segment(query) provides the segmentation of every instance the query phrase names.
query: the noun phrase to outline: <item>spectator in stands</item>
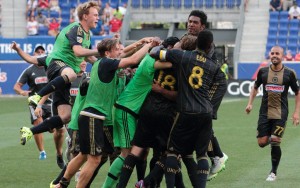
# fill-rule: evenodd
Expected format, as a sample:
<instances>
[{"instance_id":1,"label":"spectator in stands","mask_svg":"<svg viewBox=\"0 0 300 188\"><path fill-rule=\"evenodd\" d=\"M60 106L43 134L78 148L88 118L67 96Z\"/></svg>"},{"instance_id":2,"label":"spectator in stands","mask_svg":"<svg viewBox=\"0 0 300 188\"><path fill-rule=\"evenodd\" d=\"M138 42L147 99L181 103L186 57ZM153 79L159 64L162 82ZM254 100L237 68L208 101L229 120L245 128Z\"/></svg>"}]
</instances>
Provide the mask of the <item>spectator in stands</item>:
<instances>
[{"instance_id":1,"label":"spectator in stands","mask_svg":"<svg viewBox=\"0 0 300 188\"><path fill-rule=\"evenodd\" d=\"M49 0L38 0L38 9L40 10L44 9L42 10L49 10Z\"/></svg>"},{"instance_id":2,"label":"spectator in stands","mask_svg":"<svg viewBox=\"0 0 300 188\"><path fill-rule=\"evenodd\" d=\"M286 53L285 58L284 56L284 61L294 61L294 58L291 52L291 50L287 50Z\"/></svg>"},{"instance_id":3,"label":"spectator in stands","mask_svg":"<svg viewBox=\"0 0 300 188\"><path fill-rule=\"evenodd\" d=\"M116 18L122 21L123 19L123 15L119 9L119 7L118 7L113 11L113 15L117 17Z\"/></svg>"},{"instance_id":4,"label":"spectator in stands","mask_svg":"<svg viewBox=\"0 0 300 188\"><path fill-rule=\"evenodd\" d=\"M30 16L30 17L27 23L27 34L30 36L34 35L38 35L38 22L36 21L34 16Z\"/></svg>"},{"instance_id":5,"label":"spectator in stands","mask_svg":"<svg viewBox=\"0 0 300 188\"><path fill-rule=\"evenodd\" d=\"M38 15L36 17L36 21L38 22L38 26L41 27L48 27L49 23L47 17L40 12L42 11L38 11Z\"/></svg>"},{"instance_id":6,"label":"spectator in stands","mask_svg":"<svg viewBox=\"0 0 300 188\"><path fill-rule=\"evenodd\" d=\"M123 3L123 5L118 7L120 8L119 9L123 16L124 15L125 15L127 8L127 3Z\"/></svg>"},{"instance_id":7,"label":"spectator in stands","mask_svg":"<svg viewBox=\"0 0 300 188\"><path fill-rule=\"evenodd\" d=\"M52 21L50 21L49 26L48 34L49 36L53 36L56 37L60 30L61 18L55 19L57 18L52 18Z\"/></svg>"},{"instance_id":8,"label":"spectator in stands","mask_svg":"<svg viewBox=\"0 0 300 188\"><path fill-rule=\"evenodd\" d=\"M109 21L110 31L110 35L114 35L116 33L120 32L121 27L122 25L122 21L118 19L117 19L116 15L113 15L113 16L112 20Z\"/></svg>"},{"instance_id":9,"label":"spectator in stands","mask_svg":"<svg viewBox=\"0 0 300 188\"><path fill-rule=\"evenodd\" d=\"M28 0L27 2L27 6L26 10L27 14L26 17L34 16L34 14L36 10L38 5L38 1L36 0Z\"/></svg>"},{"instance_id":10,"label":"spectator in stands","mask_svg":"<svg viewBox=\"0 0 300 188\"><path fill-rule=\"evenodd\" d=\"M300 51L298 51L298 52L295 56L294 60L296 61L300 61Z\"/></svg>"},{"instance_id":11,"label":"spectator in stands","mask_svg":"<svg viewBox=\"0 0 300 188\"><path fill-rule=\"evenodd\" d=\"M283 0L282 5L283 11L289 11L290 7L294 6L293 5L293 0Z\"/></svg>"},{"instance_id":12,"label":"spectator in stands","mask_svg":"<svg viewBox=\"0 0 300 188\"><path fill-rule=\"evenodd\" d=\"M50 0L49 5L50 11L55 11L59 13L59 18L61 15L61 10L59 6L59 1L57 0Z\"/></svg>"},{"instance_id":13,"label":"spectator in stands","mask_svg":"<svg viewBox=\"0 0 300 188\"><path fill-rule=\"evenodd\" d=\"M113 9L110 5L110 3L106 3L105 6L104 10L105 22L109 23L108 22L113 18Z\"/></svg>"},{"instance_id":14,"label":"spectator in stands","mask_svg":"<svg viewBox=\"0 0 300 188\"><path fill-rule=\"evenodd\" d=\"M270 11L281 11L282 9L282 1L280 0L271 0L270 3Z\"/></svg>"},{"instance_id":15,"label":"spectator in stands","mask_svg":"<svg viewBox=\"0 0 300 188\"><path fill-rule=\"evenodd\" d=\"M290 8L289 13L289 19L300 19L300 6L299 8L296 1L294 1L293 4L294 5Z\"/></svg>"}]
</instances>

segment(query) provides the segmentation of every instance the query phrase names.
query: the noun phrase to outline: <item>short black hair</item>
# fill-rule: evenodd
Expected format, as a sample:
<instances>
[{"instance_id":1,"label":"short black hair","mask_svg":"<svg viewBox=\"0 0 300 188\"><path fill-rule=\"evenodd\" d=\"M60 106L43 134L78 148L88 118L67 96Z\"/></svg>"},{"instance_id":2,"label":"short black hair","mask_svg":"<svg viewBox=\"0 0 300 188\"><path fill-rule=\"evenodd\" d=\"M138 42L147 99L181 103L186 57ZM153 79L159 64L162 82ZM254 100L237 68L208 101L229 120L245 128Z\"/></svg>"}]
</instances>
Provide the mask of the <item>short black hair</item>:
<instances>
[{"instance_id":1,"label":"short black hair","mask_svg":"<svg viewBox=\"0 0 300 188\"><path fill-rule=\"evenodd\" d=\"M36 52L41 49L41 50L45 51L45 48L44 47L40 45L41 46L37 46L34 51L35 52Z\"/></svg>"},{"instance_id":2,"label":"short black hair","mask_svg":"<svg viewBox=\"0 0 300 188\"><path fill-rule=\"evenodd\" d=\"M197 48L200 50L206 51L207 50L210 48L213 41L213 35L211 31L207 30L205 30L201 31L198 35L197 40Z\"/></svg>"},{"instance_id":3,"label":"short black hair","mask_svg":"<svg viewBox=\"0 0 300 188\"><path fill-rule=\"evenodd\" d=\"M165 47L163 48L167 48L170 44L170 46L174 46L176 43L180 41L177 37L172 37L174 36L170 37L169 37L165 39L162 43L162 45Z\"/></svg>"},{"instance_id":4,"label":"short black hair","mask_svg":"<svg viewBox=\"0 0 300 188\"><path fill-rule=\"evenodd\" d=\"M201 21L201 24L207 26L207 16L205 12L198 10L192 10L189 15L188 18L190 18L192 16L199 17Z\"/></svg>"}]
</instances>

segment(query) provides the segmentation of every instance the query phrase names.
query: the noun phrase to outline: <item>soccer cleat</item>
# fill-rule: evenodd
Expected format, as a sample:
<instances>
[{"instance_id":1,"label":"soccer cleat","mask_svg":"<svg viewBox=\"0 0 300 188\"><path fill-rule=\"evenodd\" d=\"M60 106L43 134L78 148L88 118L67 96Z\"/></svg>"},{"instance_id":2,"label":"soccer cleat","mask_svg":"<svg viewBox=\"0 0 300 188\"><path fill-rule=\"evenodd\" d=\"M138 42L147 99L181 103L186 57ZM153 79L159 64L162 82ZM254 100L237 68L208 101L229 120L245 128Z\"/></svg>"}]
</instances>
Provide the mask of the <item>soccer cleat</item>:
<instances>
[{"instance_id":1,"label":"soccer cleat","mask_svg":"<svg viewBox=\"0 0 300 188\"><path fill-rule=\"evenodd\" d=\"M40 101L42 97L37 94L30 96L28 99L29 104L31 104L35 106L37 106L39 101Z\"/></svg>"},{"instance_id":2,"label":"soccer cleat","mask_svg":"<svg viewBox=\"0 0 300 188\"><path fill-rule=\"evenodd\" d=\"M62 169L63 169L65 164L63 158L63 156L61 155L57 155L57 164L61 170Z\"/></svg>"},{"instance_id":3,"label":"soccer cleat","mask_svg":"<svg viewBox=\"0 0 300 188\"><path fill-rule=\"evenodd\" d=\"M277 177L272 171L268 176L266 180L267 181L275 181Z\"/></svg>"},{"instance_id":4,"label":"soccer cleat","mask_svg":"<svg viewBox=\"0 0 300 188\"><path fill-rule=\"evenodd\" d=\"M228 156L224 153L223 152L223 157L221 158L217 156L213 159L213 164L210 169L210 174L216 174L222 171L223 170L225 170L225 164L228 160Z\"/></svg>"},{"instance_id":5,"label":"soccer cleat","mask_svg":"<svg viewBox=\"0 0 300 188\"><path fill-rule=\"evenodd\" d=\"M45 160L47 158L46 153L45 151L41 151L39 156L39 160Z\"/></svg>"},{"instance_id":6,"label":"soccer cleat","mask_svg":"<svg viewBox=\"0 0 300 188\"><path fill-rule=\"evenodd\" d=\"M143 180L138 181L135 185L135 188L145 188Z\"/></svg>"},{"instance_id":7,"label":"soccer cleat","mask_svg":"<svg viewBox=\"0 0 300 188\"><path fill-rule=\"evenodd\" d=\"M31 130L29 129L31 128L23 127L20 129L20 132L21 136L20 141L21 145L25 145L26 143L27 142L32 138L33 134Z\"/></svg>"},{"instance_id":8,"label":"soccer cleat","mask_svg":"<svg viewBox=\"0 0 300 188\"><path fill-rule=\"evenodd\" d=\"M217 177L218 173L213 174L211 173L210 173L207 178L207 181L210 181Z\"/></svg>"},{"instance_id":9,"label":"soccer cleat","mask_svg":"<svg viewBox=\"0 0 300 188\"><path fill-rule=\"evenodd\" d=\"M50 188L55 188L56 186L57 185L53 184L53 180L50 184Z\"/></svg>"}]
</instances>

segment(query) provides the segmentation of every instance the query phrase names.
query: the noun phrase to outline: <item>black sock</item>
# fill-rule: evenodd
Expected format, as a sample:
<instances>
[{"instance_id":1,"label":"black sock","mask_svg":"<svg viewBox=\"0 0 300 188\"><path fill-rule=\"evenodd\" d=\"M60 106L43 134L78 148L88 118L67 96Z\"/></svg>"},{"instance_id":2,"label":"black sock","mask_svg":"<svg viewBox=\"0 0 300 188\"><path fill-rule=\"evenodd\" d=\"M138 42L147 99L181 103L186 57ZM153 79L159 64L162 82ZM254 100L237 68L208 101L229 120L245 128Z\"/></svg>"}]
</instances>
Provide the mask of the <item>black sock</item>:
<instances>
[{"instance_id":1,"label":"black sock","mask_svg":"<svg viewBox=\"0 0 300 188\"><path fill-rule=\"evenodd\" d=\"M50 131L55 128L58 129L62 128L64 124L59 116L53 116L49 118L48 118L41 123L37 126L32 127L30 128L33 134L37 134L45 132Z\"/></svg>"},{"instance_id":2,"label":"black sock","mask_svg":"<svg viewBox=\"0 0 300 188\"><path fill-rule=\"evenodd\" d=\"M108 159L107 154L103 154L101 157L101 161L100 163L95 170L91 178L86 186L86 188L90 188L91 185L93 181L97 175L99 171L100 168L106 163Z\"/></svg>"},{"instance_id":3,"label":"black sock","mask_svg":"<svg viewBox=\"0 0 300 188\"><path fill-rule=\"evenodd\" d=\"M182 156L182 159L187 169L188 175L191 182L193 186L193 187L197 187L198 182L199 180L198 181L197 168L198 168L197 165L196 161L194 160L193 155L188 155L186 156Z\"/></svg>"},{"instance_id":4,"label":"black sock","mask_svg":"<svg viewBox=\"0 0 300 188\"><path fill-rule=\"evenodd\" d=\"M67 83L69 83L68 77L64 76L59 76L57 77L51 81L38 92L38 95L42 97L50 93L51 93L59 88L59 89L63 89Z\"/></svg>"},{"instance_id":5,"label":"black sock","mask_svg":"<svg viewBox=\"0 0 300 188\"><path fill-rule=\"evenodd\" d=\"M211 140L213 149L214 155L219 157L221 158L223 157L223 153L219 145L217 138L213 135Z\"/></svg>"},{"instance_id":6,"label":"black sock","mask_svg":"<svg viewBox=\"0 0 300 188\"><path fill-rule=\"evenodd\" d=\"M179 169L175 176L175 187L178 188L183 188L185 187L183 182L183 178L181 168L181 164L179 160L178 165L179 163Z\"/></svg>"},{"instance_id":7,"label":"black sock","mask_svg":"<svg viewBox=\"0 0 300 188\"><path fill-rule=\"evenodd\" d=\"M127 184L129 180L133 170L135 166L140 159L137 157L131 154L129 154L126 158L123 165L120 176L119 181L118 188L126 188Z\"/></svg>"},{"instance_id":8,"label":"black sock","mask_svg":"<svg viewBox=\"0 0 300 188\"><path fill-rule=\"evenodd\" d=\"M143 159L139 159L136 164L137 177L138 181L144 179L147 166L147 160Z\"/></svg>"},{"instance_id":9,"label":"black sock","mask_svg":"<svg viewBox=\"0 0 300 188\"><path fill-rule=\"evenodd\" d=\"M271 148L271 153L272 165L272 169L271 171L275 174L277 174L277 169L279 165L281 157L281 149L279 145L272 145Z\"/></svg>"},{"instance_id":10,"label":"black sock","mask_svg":"<svg viewBox=\"0 0 300 188\"><path fill-rule=\"evenodd\" d=\"M165 176L167 188L174 188L175 184L175 176L179 169L178 165L177 156L175 155L168 155L166 161Z\"/></svg>"},{"instance_id":11,"label":"black sock","mask_svg":"<svg viewBox=\"0 0 300 188\"><path fill-rule=\"evenodd\" d=\"M198 158L198 174L199 184L199 188L204 188L206 187L207 177L209 173L209 167L208 158L205 156L206 157L202 157Z\"/></svg>"},{"instance_id":12,"label":"black sock","mask_svg":"<svg viewBox=\"0 0 300 188\"><path fill-rule=\"evenodd\" d=\"M57 177L53 182L54 185L58 184L59 182L62 178L67 168L68 162L61 171L60 173Z\"/></svg>"},{"instance_id":13,"label":"black sock","mask_svg":"<svg viewBox=\"0 0 300 188\"><path fill-rule=\"evenodd\" d=\"M208 146L207 154L209 157L209 158L213 159L215 156L213 149L212 143L212 139L211 138Z\"/></svg>"},{"instance_id":14,"label":"black sock","mask_svg":"<svg viewBox=\"0 0 300 188\"><path fill-rule=\"evenodd\" d=\"M71 182L66 179L67 178L62 177L62 178L59 183L60 183L61 187L62 188L67 188L70 183Z\"/></svg>"},{"instance_id":15,"label":"black sock","mask_svg":"<svg viewBox=\"0 0 300 188\"><path fill-rule=\"evenodd\" d=\"M149 186L150 185L151 187L155 186L160 185L160 184L162 180L165 168L166 156L162 156L160 160L156 162L154 167L150 172L148 176L144 178L144 183L145 187Z\"/></svg>"}]
</instances>

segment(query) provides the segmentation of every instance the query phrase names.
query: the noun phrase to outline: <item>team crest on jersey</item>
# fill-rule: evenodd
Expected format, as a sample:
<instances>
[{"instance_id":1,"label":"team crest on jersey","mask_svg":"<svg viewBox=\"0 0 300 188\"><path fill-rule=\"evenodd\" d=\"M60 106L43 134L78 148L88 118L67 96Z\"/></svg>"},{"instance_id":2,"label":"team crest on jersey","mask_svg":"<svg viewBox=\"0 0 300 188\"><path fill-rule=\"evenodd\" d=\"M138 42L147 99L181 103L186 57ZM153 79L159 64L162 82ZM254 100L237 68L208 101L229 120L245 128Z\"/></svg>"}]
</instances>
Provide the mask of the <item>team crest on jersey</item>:
<instances>
[{"instance_id":1,"label":"team crest on jersey","mask_svg":"<svg viewBox=\"0 0 300 188\"><path fill-rule=\"evenodd\" d=\"M278 77L273 77L272 80L273 83L278 83Z\"/></svg>"},{"instance_id":2,"label":"team crest on jersey","mask_svg":"<svg viewBox=\"0 0 300 188\"><path fill-rule=\"evenodd\" d=\"M265 87L266 91L281 93L284 91L284 86L280 85L267 84Z\"/></svg>"},{"instance_id":3,"label":"team crest on jersey","mask_svg":"<svg viewBox=\"0 0 300 188\"><path fill-rule=\"evenodd\" d=\"M81 36L77 36L77 41L78 43L82 43L83 42L83 38Z\"/></svg>"},{"instance_id":4,"label":"team crest on jersey","mask_svg":"<svg viewBox=\"0 0 300 188\"><path fill-rule=\"evenodd\" d=\"M38 77L36 78L35 79L35 84L43 84L48 83L48 81L47 77Z\"/></svg>"}]
</instances>

